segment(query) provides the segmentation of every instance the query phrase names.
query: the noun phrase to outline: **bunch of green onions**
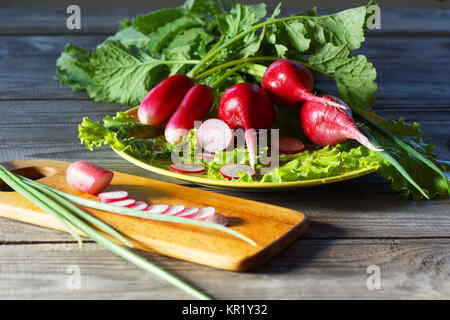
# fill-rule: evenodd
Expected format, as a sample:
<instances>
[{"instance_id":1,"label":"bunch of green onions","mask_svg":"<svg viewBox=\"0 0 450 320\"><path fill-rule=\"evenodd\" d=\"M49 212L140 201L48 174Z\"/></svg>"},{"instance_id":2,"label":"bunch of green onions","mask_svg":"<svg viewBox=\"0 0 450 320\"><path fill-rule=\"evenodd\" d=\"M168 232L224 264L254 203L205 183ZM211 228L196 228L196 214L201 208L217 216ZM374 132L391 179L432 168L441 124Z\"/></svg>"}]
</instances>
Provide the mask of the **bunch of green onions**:
<instances>
[{"instance_id":1,"label":"bunch of green onions","mask_svg":"<svg viewBox=\"0 0 450 320\"><path fill-rule=\"evenodd\" d=\"M155 220L192 225L216 229L227 233L251 244L255 245L254 241L239 233L229 228L217 224L185 218L158 214L153 214L123 207L119 207L69 194L8 171L5 167L0 165L0 178L13 189L28 199L39 208L51 215L76 238L81 248L82 244L81 237L74 231L75 227L94 241L116 254L147 271L154 274L195 297L201 299L211 300L211 298L185 282L161 268L149 262L131 251L107 238L94 228L94 226L102 230L123 244L132 247L131 243L116 230L102 221L79 208L75 204L99 210L117 213L119 214Z\"/></svg>"}]
</instances>

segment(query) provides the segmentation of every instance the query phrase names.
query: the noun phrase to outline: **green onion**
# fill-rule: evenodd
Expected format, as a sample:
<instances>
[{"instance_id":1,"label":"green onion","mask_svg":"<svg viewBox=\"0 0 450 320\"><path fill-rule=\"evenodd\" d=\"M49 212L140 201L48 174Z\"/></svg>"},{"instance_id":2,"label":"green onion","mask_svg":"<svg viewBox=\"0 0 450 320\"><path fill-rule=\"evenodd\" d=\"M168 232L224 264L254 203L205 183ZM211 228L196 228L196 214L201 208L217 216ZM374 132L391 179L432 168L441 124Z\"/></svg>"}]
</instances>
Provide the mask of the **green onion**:
<instances>
[{"instance_id":1,"label":"green onion","mask_svg":"<svg viewBox=\"0 0 450 320\"><path fill-rule=\"evenodd\" d=\"M211 298L178 278L172 275L163 269L151 263L139 256L110 240L97 231L71 211L72 206L65 207L66 202L58 202L62 198L55 193L49 190L44 193L39 191L31 186L31 184L24 183L17 175L11 173L0 165L0 177L5 183L38 206L40 208L53 216L58 217L57 221L65 220L92 239L114 253L124 258L130 262L164 279L170 283L199 299L211 299ZM75 238L80 237L74 233Z\"/></svg>"}]
</instances>

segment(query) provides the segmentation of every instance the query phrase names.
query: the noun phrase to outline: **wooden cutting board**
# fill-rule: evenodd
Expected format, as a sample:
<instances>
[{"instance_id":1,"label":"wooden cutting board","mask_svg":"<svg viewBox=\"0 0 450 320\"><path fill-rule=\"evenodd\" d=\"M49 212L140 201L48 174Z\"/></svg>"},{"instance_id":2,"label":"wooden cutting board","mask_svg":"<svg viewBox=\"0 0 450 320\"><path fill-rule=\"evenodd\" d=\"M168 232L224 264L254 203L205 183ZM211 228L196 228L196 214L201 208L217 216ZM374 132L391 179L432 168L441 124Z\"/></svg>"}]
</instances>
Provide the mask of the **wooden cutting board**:
<instances>
[{"instance_id":1,"label":"wooden cutting board","mask_svg":"<svg viewBox=\"0 0 450 320\"><path fill-rule=\"evenodd\" d=\"M222 232L205 228L136 218L85 208L84 209L118 230L137 248L196 263L226 270L241 271L247 270L267 260L304 233L308 226L306 217L300 212L276 206L163 182L156 180L115 172L111 185L105 190L127 190L131 198L153 204L163 203L171 205L183 205L187 207L199 207L214 206L217 212L229 218L229 227L245 235L255 241L258 246L253 246L237 238ZM65 172L69 162L49 160L21 160L2 163L7 169L63 191L90 199L98 198L72 189L66 182ZM58 230L67 231L51 216L43 212L20 194L8 190L0 179L0 216Z\"/></svg>"}]
</instances>

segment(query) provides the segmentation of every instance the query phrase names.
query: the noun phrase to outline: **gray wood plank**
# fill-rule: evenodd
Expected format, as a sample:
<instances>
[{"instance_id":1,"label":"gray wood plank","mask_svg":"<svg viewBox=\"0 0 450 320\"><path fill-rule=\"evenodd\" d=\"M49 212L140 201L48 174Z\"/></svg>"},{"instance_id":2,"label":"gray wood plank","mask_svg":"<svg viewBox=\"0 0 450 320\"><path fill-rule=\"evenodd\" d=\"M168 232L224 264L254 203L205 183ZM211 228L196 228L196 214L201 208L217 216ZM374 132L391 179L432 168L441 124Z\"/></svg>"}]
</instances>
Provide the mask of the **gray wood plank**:
<instances>
[{"instance_id":1,"label":"gray wood plank","mask_svg":"<svg viewBox=\"0 0 450 320\"><path fill-rule=\"evenodd\" d=\"M450 239L435 240L302 240L296 242L264 265L249 272L239 273L223 271L148 253L138 252L144 257L178 276L218 299L438 299L450 299ZM95 244L87 244L80 250L75 244L0 245L0 298L7 299L184 299L191 298L162 280L150 275ZM366 283L369 276L366 269L371 265L379 266L381 274L381 289L368 290ZM66 269L72 265L79 266L81 274L80 290L69 290L66 285L69 275Z\"/></svg>"},{"instance_id":2,"label":"gray wood plank","mask_svg":"<svg viewBox=\"0 0 450 320\"><path fill-rule=\"evenodd\" d=\"M155 9L162 8L161 3L155 6L150 3L136 8L107 8L103 5L96 9L80 6L82 10L81 23L81 30L68 30L66 26L66 20L68 16L66 12L67 4L62 4L52 8L44 8L40 6L36 8L22 8L15 4L13 8L0 8L0 34L69 34L98 33L107 34L116 32L119 26L118 21L124 18L133 18L138 14L144 14ZM381 5L382 20L381 27L384 32L436 32L440 33L449 32L450 28L447 22L449 15L449 3L430 2L420 8L413 8L414 4L409 1L402 8L386 9ZM285 15L318 6L320 14L329 14L343 9L336 9L328 10L315 0L314 3L296 3L292 5L285 4L283 11ZM352 3L348 3L336 7L349 8L367 4L356 0ZM433 3L437 4L438 8L428 8ZM170 2L163 6L172 7ZM392 0L385 3L393 4Z\"/></svg>"},{"instance_id":3,"label":"gray wood plank","mask_svg":"<svg viewBox=\"0 0 450 320\"><path fill-rule=\"evenodd\" d=\"M444 76L450 73L450 64L447 63L448 49L450 45L450 37L421 35L411 38L398 35L390 37L380 36L375 34L369 36L360 52L366 55L377 69L378 77L377 81L379 88L376 94L376 106L388 105L409 106L448 106L448 97L450 93L450 79ZM17 37L1 36L0 41L3 45L0 49L0 99L76 99L85 100L90 98L83 92L75 92L54 80L56 60L66 43L69 43L91 49L107 37L100 35L98 36L22 36ZM317 87L332 93L336 93L335 83L322 77L316 84Z\"/></svg>"}]
</instances>

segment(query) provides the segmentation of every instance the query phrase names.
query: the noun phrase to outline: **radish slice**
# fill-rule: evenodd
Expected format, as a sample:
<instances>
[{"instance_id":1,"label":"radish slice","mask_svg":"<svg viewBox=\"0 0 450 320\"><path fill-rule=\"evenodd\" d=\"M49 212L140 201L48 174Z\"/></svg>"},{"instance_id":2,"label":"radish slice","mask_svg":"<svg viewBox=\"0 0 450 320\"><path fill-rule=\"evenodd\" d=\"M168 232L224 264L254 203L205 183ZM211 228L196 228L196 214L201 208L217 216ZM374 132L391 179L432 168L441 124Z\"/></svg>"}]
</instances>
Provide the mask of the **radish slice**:
<instances>
[{"instance_id":1,"label":"radish slice","mask_svg":"<svg viewBox=\"0 0 450 320\"><path fill-rule=\"evenodd\" d=\"M115 206L124 207L133 207L136 203L137 202L133 199L125 199L127 200L123 200L110 203Z\"/></svg>"},{"instance_id":2,"label":"radish slice","mask_svg":"<svg viewBox=\"0 0 450 320\"><path fill-rule=\"evenodd\" d=\"M172 215L177 215L185 211L185 207L182 205L178 205L176 206L172 206L163 214Z\"/></svg>"},{"instance_id":3,"label":"radish slice","mask_svg":"<svg viewBox=\"0 0 450 320\"><path fill-rule=\"evenodd\" d=\"M220 173L226 178L230 180L233 179L239 179L240 177L238 173L238 171L240 171L253 177L254 176L256 175L255 171L249 165L237 164L227 164L220 167Z\"/></svg>"},{"instance_id":4,"label":"radish slice","mask_svg":"<svg viewBox=\"0 0 450 320\"><path fill-rule=\"evenodd\" d=\"M128 199L128 192L124 191L113 191L109 192L103 192L99 194L98 195L98 199L100 202L107 203L115 202L123 200Z\"/></svg>"},{"instance_id":5,"label":"radish slice","mask_svg":"<svg viewBox=\"0 0 450 320\"><path fill-rule=\"evenodd\" d=\"M217 119L208 119L202 123L197 132L197 138L198 142L203 149L211 153L213 153L217 150L221 151L229 147L233 141L234 137L234 133L230 128L224 121Z\"/></svg>"},{"instance_id":6,"label":"radish slice","mask_svg":"<svg viewBox=\"0 0 450 320\"><path fill-rule=\"evenodd\" d=\"M198 214L193 217L193 219L198 220L204 220L211 216L215 214L215 208L213 207L206 207L200 209Z\"/></svg>"},{"instance_id":7,"label":"radish slice","mask_svg":"<svg viewBox=\"0 0 450 320\"><path fill-rule=\"evenodd\" d=\"M170 166L170 170L175 172L193 174L197 174L205 172L206 168L204 166L197 164L185 164L179 163L181 164L171 164Z\"/></svg>"},{"instance_id":8,"label":"radish slice","mask_svg":"<svg viewBox=\"0 0 450 320\"><path fill-rule=\"evenodd\" d=\"M295 154L300 152L304 150L306 148L305 147L304 143L300 140L294 137L284 137L279 140L279 144L278 148L281 153L290 154Z\"/></svg>"},{"instance_id":9,"label":"radish slice","mask_svg":"<svg viewBox=\"0 0 450 320\"><path fill-rule=\"evenodd\" d=\"M147 210L148 206L148 204L142 201L136 201L135 205L130 208L132 209L144 211Z\"/></svg>"},{"instance_id":10,"label":"radish slice","mask_svg":"<svg viewBox=\"0 0 450 320\"><path fill-rule=\"evenodd\" d=\"M211 160L215 158L214 154L210 153L198 153L197 156L201 158L207 159L211 159Z\"/></svg>"},{"instance_id":11,"label":"radish slice","mask_svg":"<svg viewBox=\"0 0 450 320\"><path fill-rule=\"evenodd\" d=\"M114 173L87 161L77 161L69 165L66 172L66 179L69 185L76 190L83 192L93 195L98 193L104 190L110 183L113 177Z\"/></svg>"},{"instance_id":12,"label":"radish slice","mask_svg":"<svg viewBox=\"0 0 450 320\"><path fill-rule=\"evenodd\" d=\"M224 226L228 225L228 219L224 216L220 214L216 213L208 217L203 221L208 222L219 224Z\"/></svg>"},{"instance_id":13,"label":"radish slice","mask_svg":"<svg viewBox=\"0 0 450 320\"><path fill-rule=\"evenodd\" d=\"M151 205L147 210L147 212L158 214L160 214L164 213L169 209L169 205L165 204L158 204L154 205Z\"/></svg>"},{"instance_id":14,"label":"radish slice","mask_svg":"<svg viewBox=\"0 0 450 320\"><path fill-rule=\"evenodd\" d=\"M179 214L177 214L178 217L191 218L192 218L198 214L200 209L196 207L189 207L191 208L186 208L184 211Z\"/></svg>"}]
</instances>

